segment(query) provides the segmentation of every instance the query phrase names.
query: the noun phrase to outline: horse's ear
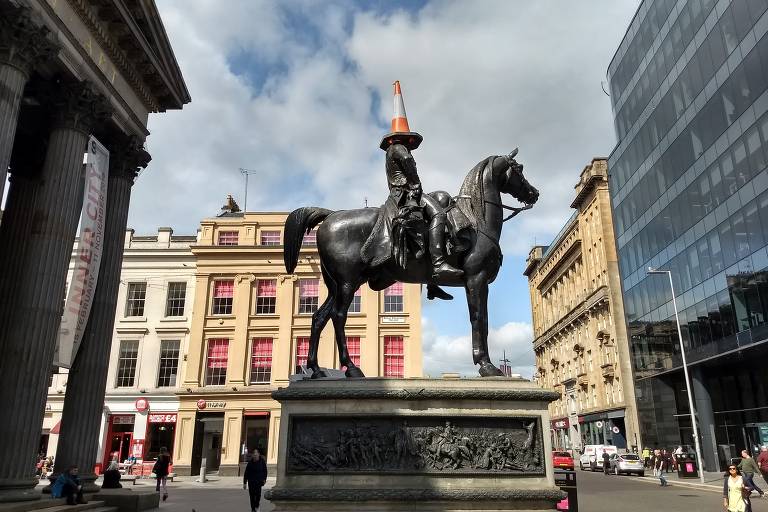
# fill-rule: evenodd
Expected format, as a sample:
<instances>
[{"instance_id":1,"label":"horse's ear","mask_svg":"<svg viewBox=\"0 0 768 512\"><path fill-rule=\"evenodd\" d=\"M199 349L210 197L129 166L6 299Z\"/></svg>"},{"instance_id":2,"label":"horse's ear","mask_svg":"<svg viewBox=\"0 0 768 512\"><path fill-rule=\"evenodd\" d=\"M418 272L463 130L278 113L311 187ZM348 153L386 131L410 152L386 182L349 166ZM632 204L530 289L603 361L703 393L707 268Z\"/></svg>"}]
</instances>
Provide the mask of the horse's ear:
<instances>
[{"instance_id":1,"label":"horse's ear","mask_svg":"<svg viewBox=\"0 0 768 512\"><path fill-rule=\"evenodd\" d=\"M519 148L516 148L507 156L511 159L515 157L518 154Z\"/></svg>"}]
</instances>

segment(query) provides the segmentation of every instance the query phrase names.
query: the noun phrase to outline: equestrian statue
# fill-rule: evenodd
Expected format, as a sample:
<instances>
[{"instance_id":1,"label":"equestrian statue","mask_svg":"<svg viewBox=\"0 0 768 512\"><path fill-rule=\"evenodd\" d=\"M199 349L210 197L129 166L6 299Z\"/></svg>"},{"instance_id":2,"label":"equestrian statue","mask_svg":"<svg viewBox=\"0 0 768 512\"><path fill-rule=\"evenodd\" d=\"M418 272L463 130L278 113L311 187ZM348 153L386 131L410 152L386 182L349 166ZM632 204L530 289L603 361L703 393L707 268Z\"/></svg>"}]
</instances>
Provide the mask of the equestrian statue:
<instances>
[{"instance_id":1,"label":"equestrian statue","mask_svg":"<svg viewBox=\"0 0 768 512\"><path fill-rule=\"evenodd\" d=\"M293 211L286 219L284 237L284 260L287 273L293 273L297 265L303 236L319 224L317 242L323 279L328 289L328 297L313 315L306 368L312 371L311 379L327 376L318 365L318 348L321 331L330 319L333 323L340 362L348 378L361 378L365 375L349 358L344 331L349 307L357 289L365 283L378 292L397 282L426 283L428 299L453 299L441 286L464 287L466 294L472 331L473 359L483 377L504 375L492 362L488 350L488 286L496 277L503 258L499 242L503 222L534 205L540 193L523 176L523 166L516 161L517 148L508 155L490 156L477 163L468 173L456 197L442 191L424 194L412 153L424 139L409 128L399 82L395 82L394 113L391 132L383 137L380 146L386 153L386 175L390 193L383 207L336 211L315 207L304 207ZM501 194L510 194L523 205L517 208L502 204ZM504 209L513 212L505 217Z\"/></svg>"}]
</instances>

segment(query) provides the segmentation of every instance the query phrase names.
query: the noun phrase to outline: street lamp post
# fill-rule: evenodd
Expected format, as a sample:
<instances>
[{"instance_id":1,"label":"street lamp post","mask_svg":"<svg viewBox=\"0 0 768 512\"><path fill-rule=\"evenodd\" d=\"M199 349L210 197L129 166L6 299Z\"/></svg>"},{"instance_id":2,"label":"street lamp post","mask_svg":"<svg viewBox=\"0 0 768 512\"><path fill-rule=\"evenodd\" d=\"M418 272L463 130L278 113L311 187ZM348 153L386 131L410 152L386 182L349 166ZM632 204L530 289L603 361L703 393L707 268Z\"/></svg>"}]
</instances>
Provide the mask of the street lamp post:
<instances>
[{"instance_id":1,"label":"street lamp post","mask_svg":"<svg viewBox=\"0 0 768 512\"><path fill-rule=\"evenodd\" d=\"M703 463L697 425L690 380L688 370L685 350L683 342L672 277L670 270L660 270L649 267L646 274L666 274L668 278L671 292L681 354L687 395L691 417L696 453L699 469L699 474L702 485L705 481L703 471Z\"/></svg>"}]
</instances>

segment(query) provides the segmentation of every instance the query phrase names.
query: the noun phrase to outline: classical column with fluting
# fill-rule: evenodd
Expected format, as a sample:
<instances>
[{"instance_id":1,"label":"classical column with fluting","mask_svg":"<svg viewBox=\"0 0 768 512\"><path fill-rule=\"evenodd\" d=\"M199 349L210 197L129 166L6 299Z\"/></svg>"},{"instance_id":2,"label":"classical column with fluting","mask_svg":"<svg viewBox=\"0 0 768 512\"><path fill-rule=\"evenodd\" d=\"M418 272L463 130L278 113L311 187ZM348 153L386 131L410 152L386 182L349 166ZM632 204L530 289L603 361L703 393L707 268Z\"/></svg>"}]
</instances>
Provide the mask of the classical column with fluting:
<instances>
[{"instance_id":1,"label":"classical column with fluting","mask_svg":"<svg viewBox=\"0 0 768 512\"><path fill-rule=\"evenodd\" d=\"M107 100L85 82L51 84L50 95L47 99L55 119L33 204L26 207L32 218L23 268L17 277L20 283L14 314L4 319L0 329L0 345L3 349L0 368L0 421L0 502L39 499L40 493L35 491L35 464L45 406L47 387L62 312L67 270L83 200L83 158L89 134L96 123L105 120L109 113Z\"/></svg>"},{"instance_id":2,"label":"classical column with fluting","mask_svg":"<svg viewBox=\"0 0 768 512\"><path fill-rule=\"evenodd\" d=\"M0 6L0 196L2 198L6 175L12 151L23 90L31 71L41 62L53 57L59 49L50 37L49 30L37 20L29 7L17 5L12 2L3 2Z\"/></svg>"},{"instance_id":3,"label":"classical column with fluting","mask_svg":"<svg viewBox=\"0 0 768 512\"><path fill-rule=\"evenodd\" d=\"M124 249L124 239L132 185L138 168L147 166L149 156L135 137L126 137L121 141L107 146L110 151L110 161L103 250L98 280L88 322L78 351L68 375L67 388L63 409L54 473L58 474L72 465L77 465L80 471L79 475L86 492L95 492L100 489L94 482L97 477L93 470L96 462L113 330Z\"/></svg>"}]
</instances>

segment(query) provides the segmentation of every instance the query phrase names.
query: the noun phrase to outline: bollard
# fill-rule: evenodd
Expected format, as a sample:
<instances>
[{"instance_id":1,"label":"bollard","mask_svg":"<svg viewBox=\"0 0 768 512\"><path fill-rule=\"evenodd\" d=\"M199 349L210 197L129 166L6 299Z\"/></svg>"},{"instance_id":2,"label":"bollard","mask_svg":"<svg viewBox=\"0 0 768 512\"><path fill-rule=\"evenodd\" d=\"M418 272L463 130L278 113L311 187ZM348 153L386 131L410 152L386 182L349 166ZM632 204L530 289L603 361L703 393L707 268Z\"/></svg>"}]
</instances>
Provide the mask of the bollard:
<instances>
[{"instance_id":1,"label":"bollard","mask_svg":"<svg viewBox=\"0 0 768 512\"><path fill-rule=\"evenodd\" d=\"M555 484L562 490L568 493L568 512L578 512L578 501L576 479L576 474L575 470L569 470L555 469Z\"/></svg>"},{"instance_id":2,"label":"bollard","mask_svg":"<svg viewBox=\"0 0 768 512\"><path fill-rule=\"evenodd\" d=\"M206 459L204 456L201 461L200 473L199 477L198 482L203 483L207 482L206 481Z\"/></svg>"}]
</instances>

